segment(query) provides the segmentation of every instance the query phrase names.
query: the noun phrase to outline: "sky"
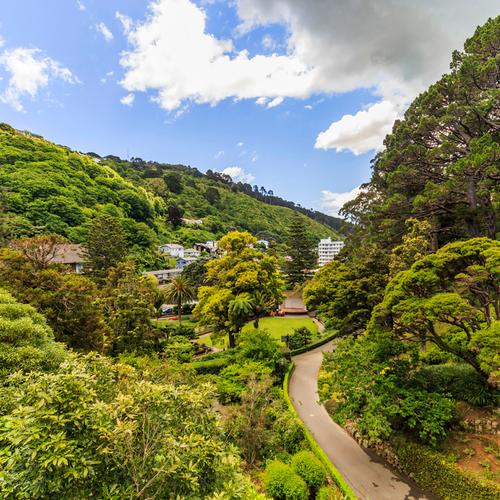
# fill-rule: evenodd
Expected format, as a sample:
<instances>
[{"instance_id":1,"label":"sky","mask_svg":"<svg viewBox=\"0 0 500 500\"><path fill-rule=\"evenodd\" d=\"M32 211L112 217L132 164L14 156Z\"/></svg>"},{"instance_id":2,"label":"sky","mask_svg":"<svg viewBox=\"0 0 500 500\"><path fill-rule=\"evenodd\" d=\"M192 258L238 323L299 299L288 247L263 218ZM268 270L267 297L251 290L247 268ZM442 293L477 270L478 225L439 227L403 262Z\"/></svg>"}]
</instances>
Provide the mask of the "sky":
<instances>
[{"instance_id":1,"label":"sky","mask_svg":"<svg viewBox=\"0 0 500 500\"><path fill-rule=\"evenodd\" d=\"M254 0L1 0L0 5L0 120L80 151L190 165L204 171L210 169L228 173L235 180L272 188L276 195L333 215L359 192L359 186L370 179L370 161L383 147L383 139L414 97L448 70L452 51L460 48L476 27L500 12L496 0Z\"/></svg>"}]
</instances>

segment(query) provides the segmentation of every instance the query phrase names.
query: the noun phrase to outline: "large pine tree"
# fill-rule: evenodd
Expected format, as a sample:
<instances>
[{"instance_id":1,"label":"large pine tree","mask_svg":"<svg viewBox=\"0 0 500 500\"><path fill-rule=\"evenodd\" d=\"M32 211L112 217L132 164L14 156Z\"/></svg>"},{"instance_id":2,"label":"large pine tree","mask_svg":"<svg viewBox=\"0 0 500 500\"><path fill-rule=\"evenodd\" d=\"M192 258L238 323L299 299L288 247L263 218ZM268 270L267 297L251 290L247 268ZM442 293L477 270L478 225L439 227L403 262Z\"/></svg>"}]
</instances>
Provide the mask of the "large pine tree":
<instances>
[{"instance_id":1,"label":"large pine tree","mask_svg":"<svg viewBox=\"0 0 500 500\"><path fill-rule=\"evenodd\" d=\"M311 235L308 231L304 219L300 215L296 214L292 219L289 228L286 242L287 246L287 256L291 259L287 260L286 268L286 272L288 283L293 287L298 284L302 284L312 275L312 271L317 265L317 259L315 243Z\"/></svg>"}]
</instances>

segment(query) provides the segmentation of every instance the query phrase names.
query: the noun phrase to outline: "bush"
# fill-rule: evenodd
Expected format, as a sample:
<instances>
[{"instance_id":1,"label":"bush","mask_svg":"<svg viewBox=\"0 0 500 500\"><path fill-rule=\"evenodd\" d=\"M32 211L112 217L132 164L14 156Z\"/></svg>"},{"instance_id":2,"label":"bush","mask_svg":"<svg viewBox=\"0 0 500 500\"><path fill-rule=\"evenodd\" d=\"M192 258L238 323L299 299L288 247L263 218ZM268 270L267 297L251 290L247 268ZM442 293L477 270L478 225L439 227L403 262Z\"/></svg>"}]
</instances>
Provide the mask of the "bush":
<instances>
[{"instance_id":1,"label":"bush","mask_svg":"<svg viewBox=\"0 0 500 500\"><path fill-rule=\"evenodd\" d=\"M194 348L191 342L184 336L176 335L171 338L168 343L164 344L163 354L166 358L170 358L175 359L181 362L188 362L192 359Z\"/></svg>"},{"instance_id":2,"label":"bush","mask_svg":"<svg viewBox=\"0 0 500 500\"><path fill-rule=\"evenodd\" d=\"M309 496L308 488L304 480L297 474L293 470L290 466L279 461L272 461L267 465L264 477L264 486L266 491L273 499L280 500L307 500Z\"/></svg>"},{"instance_id":3,"label":"bush","mask_svg":"<svg viewBox=\"0 0 500 500\"><path fill-rule=\"evenodd\" d=\"M422 488L426 488L439 497L448 500L491 500L500 498L500 486L492 481L481 480L471 474L464 471L435 452L424 446L399 440L395 447L399 462L407 474L412 474L415 480Z\"/></svg>"},{"instance_id":4,"label":"bush","mask_svg":"<svg viewBox=\"0 0 500 500\"><path fill-rule=\"evenodd\" d=\"M328 486L322 486L318 491L315 498L317 500L336 500L341 498L341 496L340 492L336 489L332 487Z\"/></svg>"},{"instance_id":5,"label":"bush","mask_svg":"<svg viewBox=\"0 0 500 500\"><path fill-rule=\"evenodd\" d=\"M292 458L291 465L295 472L300 475L311 489L316 490L324 484L326 480L326 473L320 461L309 451L303 451L296 453Z\"/></svg>"},{"instance_id":6,"label":"bush","mask_svg":"<svg viewBox=\"0 0 500 500\"><path fill-rule=\"evenodd\" d=\"M413 383L420 388L433 392L450 393L455 399L465 401L473 405L480 406L486 405L494 403L495 395L487 388L482 379L471 366L461 363L436 365L423 367L416 372L413 378Z\"/></svg>"},{"instance_id":7,"label":"bush","mask_svg":"<svg viewBox=\"0 0 500 500\"><path fill-rule=\"evenodd\" d=\"M274 414L275 418L272 427L273 438L272 449L274 450L281 449L293 454L300 450L305 438L303 428L298 418L293 415L285 405L281 405L276 409L269 410Z\"/></svg>"},{"instance_id":8,"label":"bush","mask_svg":"<svg viewBox=\"0 0 500 500\"><path fill-rule=\"evenodd\" d=\"M288 347L292 350L301 348L306 346L311 343L312 338L312 334L310 330L306 327L299 328L295 328L293 333L289 336L288 343Z\"/></svg>"},{"instance_id":9,"label":"bush","mask_svg":"<svg viewBox=\"0 0 500 500\"><path fill-rule=\"evenodd\" d=\"M210 359L204 359L209 356L205 356L202 360L193 362L191 365L195 370L199 374L217 374L223 369L228 366L231 358L226 356L214 357Z\"/></svg>"}]
</instances>

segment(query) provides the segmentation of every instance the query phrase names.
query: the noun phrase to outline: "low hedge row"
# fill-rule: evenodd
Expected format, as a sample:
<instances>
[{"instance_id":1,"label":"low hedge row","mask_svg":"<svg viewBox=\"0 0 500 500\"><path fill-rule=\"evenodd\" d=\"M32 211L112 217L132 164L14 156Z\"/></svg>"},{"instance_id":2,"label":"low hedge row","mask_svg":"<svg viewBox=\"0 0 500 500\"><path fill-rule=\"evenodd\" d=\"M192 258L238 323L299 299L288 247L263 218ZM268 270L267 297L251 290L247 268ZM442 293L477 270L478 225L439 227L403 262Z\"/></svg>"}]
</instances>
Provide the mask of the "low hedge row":
<instances>
[{"instance_id":1,"label":"low hedge row","mask_svg":"<svg viewBox=\"0 0 500 500\"><path fill-rule=\"evenodd\" d=\"M219 356L221 357L205 360L194 361L190 364L195 370L199 374L217 374L230 363L230 358L227 356Z\"/></svg>"},{"instance_id":2,"label":"low hedge row","mask_svg":"<svg viewBox=\"0 0 500 500\"><path fill-rule=\"evenodd\" d=\"M323 337L319 340L313 343L308 345L288 352L287 355L291 357L297 355L307 352L316 348L323 345L331 340L339 333L335 330L335 331L328 333Z\"/></svg>"},{"instance_id":3,"label":"low hedge row","mask_svg":"<svg viewBox=\"0 0 500 500\"><path fill-rule=\"evenodd\" d=\"M407 474L411 473L414 479L422 488L427 489L445 500L491 500L500 499L500 485L489 481L484 481L462 470L454 464L446 461L440 454L422 445L401 440L397 440L394 447L401 466Z\"/></svg>"},{"instance_id":4,"label":"low hedge row","mask_svg":"<svg viewBox=\"0 0 500 500\"><path fill-rule=\"evenodd\" d=\"M283 389L284 397L288 405L290 410L300 423L302 427L307 440L313 452L324 465L328 473L337 485L346 499L351 500L355 500L357 498L341 474L337 470L326 454L318 444L313 436L300 419L290 399L288 390L289 388L289 380L294 368L293 361L289 366L284 378Z\"/></svg>"}]
</instances>

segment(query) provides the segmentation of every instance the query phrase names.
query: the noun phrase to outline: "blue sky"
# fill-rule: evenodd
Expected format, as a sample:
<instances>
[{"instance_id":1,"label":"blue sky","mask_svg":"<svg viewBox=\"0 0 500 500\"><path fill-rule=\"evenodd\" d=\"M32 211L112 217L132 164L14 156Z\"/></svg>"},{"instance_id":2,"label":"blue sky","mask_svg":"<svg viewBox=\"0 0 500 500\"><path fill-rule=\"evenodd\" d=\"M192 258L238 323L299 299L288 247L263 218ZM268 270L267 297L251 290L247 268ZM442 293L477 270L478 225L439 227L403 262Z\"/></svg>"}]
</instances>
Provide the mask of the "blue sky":
<instances>
[{"instance_id":1,"label":"blue sky","mask_svg":"<svg viewBox=\"0 0 500 500\"><path fill-rule=\"evenodd\" d=\"M311 2L307 0L105 0L6 0L0 3L0 119L20 129L27 129L78 150L178 163L221 171L227 168L237 177L268 187L283 197L332 214L355 193L358 186L370 178L370 160L382 145L382 138L415 95L447 70L451 51L460 47L476 26L498 12L494 1L443 0L438 7L426 0L419 2L381 0L374 11L374 2L338 0Z\"/></svg>"}]
</instances>

